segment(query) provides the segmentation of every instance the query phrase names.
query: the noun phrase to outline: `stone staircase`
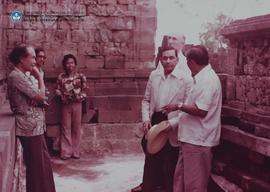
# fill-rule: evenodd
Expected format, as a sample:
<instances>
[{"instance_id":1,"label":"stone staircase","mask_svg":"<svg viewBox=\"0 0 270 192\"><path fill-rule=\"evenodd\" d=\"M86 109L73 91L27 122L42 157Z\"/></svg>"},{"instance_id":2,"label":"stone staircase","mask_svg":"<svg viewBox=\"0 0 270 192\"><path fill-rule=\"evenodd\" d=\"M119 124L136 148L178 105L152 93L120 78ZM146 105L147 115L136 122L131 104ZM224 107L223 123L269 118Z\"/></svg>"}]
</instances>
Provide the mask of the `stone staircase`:
<instances>
[{"instance_id":1,"label":"stone staircase","mask_svg":"<svg viewBox=\"0 0 270 192\"><path fill-rule=\"evenodd\" d=\"M229 181L234 183L246 192L270 192L270 141L270 116L258 114L257 113L244 110L241 110L227 106L223 106L222 127L222 138L221 145L215 150L214 165L214 173L224 177Z\"/></svg>"}]
</instances>

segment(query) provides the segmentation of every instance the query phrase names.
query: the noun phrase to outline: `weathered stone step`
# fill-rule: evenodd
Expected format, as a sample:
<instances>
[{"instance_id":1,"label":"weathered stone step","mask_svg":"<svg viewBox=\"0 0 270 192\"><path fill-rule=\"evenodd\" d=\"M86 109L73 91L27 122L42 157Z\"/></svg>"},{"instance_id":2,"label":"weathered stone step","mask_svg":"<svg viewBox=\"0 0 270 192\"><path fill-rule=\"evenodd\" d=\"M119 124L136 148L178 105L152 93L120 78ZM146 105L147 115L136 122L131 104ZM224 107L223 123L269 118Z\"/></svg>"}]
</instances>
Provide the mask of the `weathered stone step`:
<instances>
[{"instance_id":1,"label":"weathered stone step","mask_svg":"<svg viewBox=\"0 0 270 192\"><path fill-rule=\"evenodd\" d=\"M127 111L134 110L140 110L141 108L141 103L143 96L141 95L123 95L117 94L119 95L114 95L96 96L92 96L88 97L89 105L89 107L93 109L104 110L123 110Z\"/></svg>"},{"instance_id":2,"label":"weathered stone step","mask_svg":"<svg viewBox=\"0 0 270 192\"><path fill-rule=\"evenodd\" d=\"M259 137L241 130L238 127L230 125L223 125L222 128L222 139L223 139L230 142L247 148L251 150L262 154L266 156L270 157L270 139Z\"/></svg>"},{"instance_id":3,"label":"weathered stone step","mask_svg":"<svg viewBox=\"0 0 270 192\"><path fill-rule=\"evenodd\" d=\"M141 120L141 106L142 96L140 95L110 95L106 96L93 96L88 98L89 104L89 108L91 109L95 109L97 112L97 122L100 123L133 123L140 122Z\"/></svg>"},{"instance_id":4,"label":"weathered stone step","mask_svg":"<svg viewBox=\"0 0 270 192\"><path fill-rule=\"evenodd\" d=\"M135 123L141 121L141 103L143 96L141 95L107 95L105 96L92 96L88 97L86 103L85 101L83 105L84 111L82 119L83 123L95 122L104 123ZM53 125L60 124L61 114L61 108L60 101L55 97L51 102L50 106L46 112L46 123L49 125ZM95 120L91 121L96 114Z\"/></svg>"},{"instance_id":5,"label":"weathered stone step","mask_svg":"<svg viewBox=\"0 0 270 192\"><path fill-rule=\"evenodd\" d=\"M133 123L127 124L129 123L109 124L104 123L100 124L84 124L83 127L84 128L81 146L83 152L92 153L98 153L111 152L109 153L118 152L126 153L131 152L137 152L141 153L142 151L140 143L141 139L141 132L138 130L142 127L141 123Z\"/></svg>"},{"instance_id":6,"label":"weathered stone step","mask_svg":"<svg viewBox=\"0 0 270 192\"><path fill-rule=\"evenodd\" d=\"M81 147L83 152L90 153L122 152L123 153L138 152L142 152L140 142L143 135L141 129L142 126L141 123L101 123L97 124L82 124L82 140ZM47 126L47 136L56 138L59 136L60 128L57 124L57 126ZM56 146L55 150L57 150L57 143L54 145Z\"/></svg>"},{"instance_id":7,"label":"weathered stone step","mask_svg":"<svg viewBox=\"0 0 270 192\"><path fill-rule=\"evenodd\" d=\"M241 170L235 167L230 166L226 165L223 169L221 173L224 178L230 182L231 182L234 184L234 188L236 186L235 190L227 190L233 192L239 191L240 192L241 190L247 192L269 192L270 190L270 186L269 182L266 181L252 175L246 171ZM214 165L214 166L219 163L217 162L215 162Z\"/></svg>"},{"instance_id":8,"label":"weathered stone step","mask_svg":"<svg viewBox=\"0 0 270 192\"><path fill-rule=\"evenodd\" d=\"M88 95L102 96L105 95L120 95L118 94L127 95L140 95L144 94L145 89L147 81L147 79L143 81L132 81L122 82L118 81L104 82L95 82L97 83L89 82L88 85L89 89L87 91Z\"/></svg>"},{"instance_id":9,"label":"weathered stone step","mask_svg":"<svg viewBox=\"0 0 270 192\"><path fill-rule=\"evenodd\" d=\"M225 177L213 174L211 174L211 177L214 182L219 186L222 192L243 192L243 191L240 187L226 179ZM215 192L217 192L216 190Z\"/></svg>"},{"instance_id":10,"label":"weathered stone step","mask_svg":"<svg viewBox=\"0 0 270 192\"><path fill-rule=\"evenodd\" d=\"M222 114L221 121L222 119L222 124L229 125L237 126L240 129L244 131L255 135L256 136L262 137L270 139L270 116L253 113L233 108L227 106L223 106L222 110Z\"/></svg>"},{"instance_id":11,"label":"weathered stone step","mask_svg":"<svg viewBox=\"0 0 270 192\"><path fill-rule=\"evenodd\" d=\"M237 117L237 118L241 119L255 123L268 125L269 127L270 123L270 115L264 115L253 112L251 112L234 108L233 108L229 106L223 106L222 109L222 114L224 115Z\"/></svg>"}]
</instances>

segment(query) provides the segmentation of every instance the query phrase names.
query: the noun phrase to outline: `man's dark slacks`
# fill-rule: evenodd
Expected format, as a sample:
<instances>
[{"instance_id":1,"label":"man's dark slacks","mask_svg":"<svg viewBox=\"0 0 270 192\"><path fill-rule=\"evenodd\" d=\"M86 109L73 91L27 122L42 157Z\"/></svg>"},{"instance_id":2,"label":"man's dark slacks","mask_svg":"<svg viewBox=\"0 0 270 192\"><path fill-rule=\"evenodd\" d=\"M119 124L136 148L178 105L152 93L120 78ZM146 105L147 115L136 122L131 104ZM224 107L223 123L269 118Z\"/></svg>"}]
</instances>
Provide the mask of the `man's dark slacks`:
<instances>
[{"instance_id":1,"label":"man's dark slacks","mask_svg":"<svg viewBox=\"0 0 270 192\"><path fill-rule=\"evenodd\" d=\"M143 178L142 191L145 192L154 192L157 187L157 186L161 186L166 192L172 192L173 190L173 180L175 169L177 163L179 151L179 147L174 147L170 145L169 141L168 140L166 144L162 149L162 150L155 154L149 154L147 151L146 144L147 146L147 141L144 136L141 143L145 154L145 160ZM167 116L163 114L160 112L156 112L152 115L151 120L151 122L152 126L161 122L165 120L168 120Z\"/></svg>"},{"instance_id":2,"label":"man's dark slacks","mask_svg":"<svg viewBox=\"0 0 270 192\"><path fill-rule=\"evenodd\" d=\"M22 136L18 136L22 145L24 161L26 166L26 191L29 192L56 192L55 187L52 170L50 160L50 158L45 140L44 135L39 135L37 136L32 136L28 137Z\"/></svg>"}]
</instances>

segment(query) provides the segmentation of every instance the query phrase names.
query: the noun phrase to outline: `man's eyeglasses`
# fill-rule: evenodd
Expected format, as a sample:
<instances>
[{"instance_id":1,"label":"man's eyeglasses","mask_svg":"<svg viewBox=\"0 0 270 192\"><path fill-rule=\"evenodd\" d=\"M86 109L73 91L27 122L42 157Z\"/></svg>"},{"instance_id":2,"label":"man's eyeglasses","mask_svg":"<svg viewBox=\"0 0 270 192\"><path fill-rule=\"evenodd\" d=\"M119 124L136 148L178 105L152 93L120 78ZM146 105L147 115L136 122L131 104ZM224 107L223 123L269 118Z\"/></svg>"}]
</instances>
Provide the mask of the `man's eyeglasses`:
<instances>
[{"instance_id":1,"label":"man's eyeglasses","mask_svg":"<svg viewBox=\"0 0 270 192\"><path fill-rule=\"evenodd\" d=\"M46 59L46 56L41 56L37 55L37 58L44 59Z\"/></svg>"}]
</instances>

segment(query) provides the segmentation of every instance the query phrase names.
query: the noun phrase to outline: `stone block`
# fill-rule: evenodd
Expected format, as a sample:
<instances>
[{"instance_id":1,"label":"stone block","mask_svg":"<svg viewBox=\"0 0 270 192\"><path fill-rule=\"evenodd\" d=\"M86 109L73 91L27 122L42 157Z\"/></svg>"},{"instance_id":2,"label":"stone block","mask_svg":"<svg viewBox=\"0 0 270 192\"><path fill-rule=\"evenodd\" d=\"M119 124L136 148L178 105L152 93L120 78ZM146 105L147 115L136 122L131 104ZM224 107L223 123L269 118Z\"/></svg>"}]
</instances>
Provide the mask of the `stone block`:
<instances>
[{"instance_id":1,"label":"stone block","mask_svg":"<svg viewBox=\"0 0 270 192\"><path fill-rule=\"evenodd\" d=\"M117 0L98 0L98 4L116 4L117 2Z\"/></svg>"},{"instance_id":2,"label":"stone block","mask_svg":"<svg viewBox=\"0 0 270 192\"><path fill-rule=\"evenodd\" d=\"M57 67L60 70L58 71L62 71L62 66L61 62L63 58L62 59L62 54L60 49L59 51L59 45L55 43L46 43L48 44L44 44L43 46L47 55L51 55L50 56L46 58L44 67L45 71L53 71L55 72ZM50 40L47 41L49 42L54 42L54 40L52 39ZM46 34L46 37L50 32L49 30Z\"/></svg>"},{"instance_id":3,"label":"stone block","mask_svg":"<svg viewBox=\"0 0 270 192\"><path fill-rule=\"evenodd\" d=\"M237 66L236 60L237 62L237 57L238 53L237 48L230 48L228 51L228 60L227 67L228 65L226 72L227 70L228 74L234 75L236 74L235 70L236 64Z\"/></svg>"},{"instance_id":4,"label":"stone block","mask_svg":"<svg viewBox=\"0 0 270 192\"><path fill-rule=\"evenodd\" d=\"M222 125L232 125L238 127L240 122L240 119L238 117L227 115L222 115L221 117L221 121Z\"/></svg>"},{"instance_id":5,"label":"stone block","mask_svg":"<svg viewBox=\"0 0 270 192\"><path fill-rule=\"evenodd\" d=\"M82 126L83 131L82 138L87 138L87 140L93 140L91 141L98 139L96 138L96 134L97 126L98 128L99 124L93 124L83 123Z\"/></svg>"},{"instance_id":6,"label":"stone block","mask_svg":"<svg viewBox=\"0 0 270 192\"><path fill-rule=\"evenodd\" d=\"M147 30L151 31L153 35L154 33L155 35L155 32L157 28L157 19L155 14L154 16L150 17L142 17L140 18L136 17L137 21L140 23L141 31L142 29L146 31ZM144 33L141 34L144 35Z\"/></svg>"},{"instance_id":7,"label":"stone block","mask_svg":"<svg viewBox=\"0 0 270 192\"><path fill-rule=\"evenodd\" d=\"M84 62L87 69L99 69L104 68L104 62L105 64L104 57L102 56L97 56L93 55L89 56L88 55L84 56L85 60Z\"/></svg>"},{"instance_id":8,"label":"stone block","mask_svg":"<svg viewBox=\"0 0 270 192\"><path fill-rule=\"evenodd\" d=\"M124 152L122 153L131 152L142 152L140 144L140 138L136 137L133 131L139 128L137 127L142 125L131 123L125 124L98 124L84 124L84 132L81 145L83 152L102 154L110 152L110 153L117 152Z\"/></svg>"},{"instance_id":9,"label":"stone block","mask_svg":"<svg viewBox=\"0 0 270 192\"><path fill-rule=\"evenodd\" d=\"M130 41L131 37L132 39L131 32L132 31L113 31L112 36L114 42L126 42Z\"/></svg>"},{"instance_id":10,"label":"stone block","mask_svg":"<svg viewBox=\"0 0 270 192\"><path fill-rule=\"evenodd\" d=\"M139 36L139 39L137 36L136 41L140 43L139 45L140 47L141 48L145 50L153 50L154 53L155 51L155 44L148 39L149 40L143 41L144 38L142 39L141 40ZM151 34L149 34L149 38L150 38Z\"/></svg>"},{"instance_id":11,"label":"stone block","mask_svg":"<svg viewBox=\"0 0 270 192\"><path fill-rule=\"evenodd\" d=\"M268 192L270 189L270 185L265 181L261 179L259 179L250 174L245 171L238 170L235 168L227 168L224 173L226 178L236 184L244 190L242 191L253 191Z\"/></svg>"},{"instance_id":12,"label":"stone block","mask_svg":"<svg viewBox=\"0 0 270 192\"><path fill-rule=\"evenodd\" d=\"M103 123L132 123L139 122L141 119L141 115L140 111L121 111L117 110L107 111L103 111L99 110L98 113L98 122Z\"/></svg>"},{"instance_id":13,"label":"stone block","mask_svg":"<svg viewBox=\"0 0 270 192\"><path fill-rule=\"evenodd\" d=\"M78 45L77 43L73 43L69 41L65 42L64 42L60 45L62 45L62 49L61 50L62 54L61 55L63 56L67 54L72 54L76 56L78 55ZM84 66L83 65L82 63L78 63L78 67ZM63 59L62 57L61 59Z\"/></svg>"},{"instance_id":14,"label":"stone block","mask_svg":"<svg viewBox=\"0 0 270 192\"><path fill-rule=\"evenodd\" d=\"M97 16L102 15L102 10L100 9L105 8L105 5L102 6L97 4L90 4L89 6L88 4L87 11L87 15L93 15Z\"/></svg>"},{"instance_id":15,"label":"stone block","mask_svg":"<svg viewBox=\"0 0 270 192\"><path fill-rule=\"evenodd\" d=\"M5 103L4 105L1 105L0 112L0 120L1 118L0 125L0 177L0 191L11 191L13 178L13 173L15 158L15 122L13 117L9 108L9 104Z\"/></svg>"},{"instance_id":16,"label":"stone block","mask_svg":"<svg viewBox=\"0 0 270 192\"><path fill-rule=\"evenodd\" d=\"M105 56L105 68L108 69L123 69L124 67L125 61L125 57L123 56L112 56L109 55Z\"/></svg>"},{"instance_id":17,"label":"stone block","mask_svg":"<svg viewBox=\"0 0 270 192\"><path fill-rule=\"evenodd\" d=\"M104 16L117 16L121 17L126 16L134 16L134 12L135 8L134 6L122 5L117 4L119 5L108 4L110 5L106 5L106 7L104 8L102 13L98 13L101 14Z\"/></svg>"},{"instance_id":18,"label":"stone block","mask_svg":"<svg viewBox=\"0 0 270 192\"><path fill-rule=\"evenodd\" d=\"M86 112L87 113L83 113L82 118L82 123L90 123L92 119L93 119L96 114L97 116L97 111L88 109Z\"/></svg>"},{"instance_id":19,"label":"stone block","mask_svg":"<svg viewBox=\"0 0 270 192\"><path fill-rule=\"evenodd\" d=\"M46 5L43 3L33 3L29 2L31 3L26 3L25 6L25 15L29 16L31 15L35 16L39 16L43 13L46 12Z\"/></svg>"},{"instance_id":20,"label":"stone block","mask_svg":"<svg viewBox=\"0 0 270 192\"><path fill-rule=\"evenodd\" d=\"M144 45L145 48L154 48L155 46L153 42L155 34L154 29L148 29L145 25L145 29L141 30L138 34L137 31L135 36L134 34L134 38L136 42L140 45Z\"/></svg>"},{"instance_id":21,"label":"stone block","mask_svg":"<svg viewBox=\"0 0 270 192\"><path fill-rule=\"evenodd\" d=\"M120 7L115 4L101 5L96 5L98 4L94 5L88 6L88 14L93 14L97 16L106 16L104 17L113 16L121 15L121 11Z\"/></svg>"},{"instance_id":22,"label":"stone block","mask_svg":"<svg viewBox=\"0 0 270 192\"><path fill-rule=\"evenodd\" d=\"M93 108L96 108L98 110L108 110L111 108L109 107L110 105L109 101L108 96L92 96L94 97L89 97L89 101L90 99L93 104Z\"/></svg>"},{"instance_id":23,"label":"stone block","mask_svg":"<svg viewBox=\"0 0 270 192\"><path fill-rule=\"evenodd\" d=\"M88 5L97 4L97 1L95 0L80 0L82 4Z\"/></svg>"},{"instance_id":24,"label":"stone block","mask_svg":"<svg viewBox=\"0 0 270 192\"><path fill-rule=\"evenodd\" d=\"M262 124L256 124L255 133L253 133L257 136L266 138L270 139L270 127L266 125Z\"/></svg>"},{"instance_id":25,"label":"stone block","mask_svg":"<svg viewBox=\"0 0 270 192\"><path fill-rule=\"evenodd\" d=\"M267 159L264 155L258 153L253 151L249 151L248 155L248 159L253 163L257 165L257 166L256 167L259 171L259 167L257 167L258 166L264 166L264 163L266 163Z\"/></svg>"},{"instance_id":26,"label":"stone block","mask_svg":"<svg viewBox=\"0 0 270 192\"><path fill-rule=\"evenodd\" d=\"M250 121L256 123L262 123L262 122L266 125L270 125L270 116L268 115L262 115L250 112L244 111L242 115L242 118L245 120Z\"/></svg>"},{"instance_id":27,"label":"stone block","mask_svg":"<svg viewBox=\"0 0 270 192\"><path fill-rule=\"evenodd\" d=\"M223 106L222 107L222 114L226 115L231 116L237 117L239 119L242 115L243 111L233 107L230 107L225 105Z\"/></svg>"},{"instance_id":28,"label":"stone block","mask_svg":"<svg viewBox=\"0 0 270 192\"><path fill-rule=\"evenodd\" d=\"M255 130L255 126L256 127L254 123L249 122L241 120L238 125L238 128L248 133L254 134Z\"/></svg>"},{"instance_id":29,"label":"stone block","mask_svg":"<svg viewBox=\"0 0 270 192\"><path fill-rule=\"evenodd\" d=\"M11 29L13 30L6 30L7 40L8 47L14 47L14 46L19 44L22 43L23 39L23 30L17 30Z\"/></svg>"},{"instance_id":30,"label":"stone block","mask_svg":"<svg viewBox=\"0 0 270 192\"><path fill-rule=\"evenodd\" d=\"M23 23L23 22L16 23L12 22L11 23L10 16L8 15L3 15L1 16L2 20L1 22L2 24L0 25L5 27L3 28L10 29L22 29L24 28Z\"/></svg>"},{"instance_id":31,"label":"stone block","mask_svg":"<svg viewBox=\"0 0 270 192\"><path fill-rule=\"evenodd\" d=\"M235 99L236 90L235 77L233 76L228 75L226 78L226 100L231 100Z\"/></svg>"},{"instance_id":32,"label":"stone block","mask_svg":"<svg viewBox=\"0 0 270 192\"><path fill-rule=\"evenodd\" d=\"M120 48L119 45L116 44L116 43L104 42L106 43L101 43L100 45L100 49L101 55L110 56L118 56L123 54L120 52Z\"/></svg>"},{"instance_id":33,"label":"stone block","mask_svg":"<svg viewBox=\"0 0 270 192\"><path fill-rule=\"evenodd\" d=\"M223 139L232 143L248 148L249 150L257 152L264 155L268 157L270 157L270 141L269 139L261 138L245 132L233 126L225 125L223 125L222 128L222 139Z\"/></svg>"},{"instance_id":34,"label":"stone block","mask_svg":"<svg viewBox=\"0 0 270 192\"><path fill-rule=\"evenodd\" d=\"M120 4L135 4L136 3L135 0L117 0L117 3Z\"/></svg>"},{"instance_id":35,"label":"stone block","mask_svg":"<svg viewBox=\"0 0 270 192\"><path fill-rule=\"evenodd\" d=\"M49 125L48 124L47 129L46 135L49 137L56 137L54 138L59 137L60 133L60 129L61 129L60 125Z\"/></svg>"},{"instance_id":36,"label":"stone block","mask_svg":"<svg viewBox=\"0 0 270 192\"><path fill-rule=\"evenodd\" d=\"M111 128L112 133L116 135L116 138L120 140L124 140L128 141L130 139L135 139L135 133L134 133L137 128L138 130L138 126L140 126L140 124L136 124L132 123L134 124L128 124L130 125L124 124L119 124L115 126L114 125L114 124L109 125Z\"/></svg>"},{"instance_id":37,"label":"stone block","mask_svg":"<svg viewBox=\"0 0 270 192\"><path fill-rule=\"evenodd\" d=\"M101 28L103 29L99 29L94 32L94 38L96 42L104 42L106 43L111 42L112 38L112 31L106 28Z\"/></svg>"},{"instance_id":38,"label":"stone block","mask_svg":"<svg viewBox=\"0 0 270 192\"><path fill-rule=\"evenodd\" d=\"M154 50L148 50L142 49L139 51L139 55L140 61L154 61L155 57L155 55Z\"/></svg>"},{"instance_id":39,"label":"stone block","mask_svg":"<svg viewBox=\"0 0 270 192\"><path fill-rule=\"evenodd\" d=\"M115 30L130 30L135 28L135 21L133 17L110 17L105 20L106 25L110 28L108 29Z\"/></svg>"},{"instance_id":40,"label":"stone block","mask_svg":"<svg viewBox=\"0 0 270 192\"><path fill-rule=\"evenodd\" d=\"M80 48L78 50L78 54L90 56L99 56L100 54L100 44L98 43L80 43Z\"/></svg>"},{"instance_id":41,"label":"stone block","mask_svg":"<svg viewBox=\"0 0 270 192\"><path fill-rule=\"evenodd\" d=\"M94 91L96 96L109 95L125 95L123 94L130 95L137 95L139 91L136 86L136 83L131 83L133 84L127 83L101 83L96 86L95 85Z\"/></svg>"},{"instance_id":42,"label":"stone block","mask_svg":"<svg viewBox=\"0 0 270 192\"><path fill-rule=\"evenodd\" d=\"M129 110L136 111L140 111L141 106L142 96L138 95L110 95L108 96L94 96L89 98L93 103L93 107L98 109L99 110L105 110L109 111L112 110L131 111Z\"/></svg>"},{"instance_id":43,"label":"stone block","mask_svg":"<svg viewBox=\"0 0 270 192\"><path fill-rule=\"evenodd\" d=\"M97 23L98 25L98 21L97 17L91 14L90 15L84 16L83 19L81 26L82 26L83 30L87 31L90 30L96 29Z\"/></svg>"},{"instance_id":44,"label":"stone block","mask_svg":"<svg viewBox=\"0 0 270 192\"><path fill-rule=\"evenodd\" d=\"M136 1L136 16L138 17L142 16L146 18L147 17L156 17L157 13L157 10L155 5L153 1L151 3L147 3L143 2L143 4L138 4Z\"/></svg>"},{"instance_id":45,"label":"stone block","mask_svg":"<svg viewBox=\"0 0 270 192\"><path fill-rule=\"evenodd\" d=\"M41 30L28 30L24 32L24 38L26 42L31 43L41 42L45 40L45 36L43 31Z\"/></svg>"},{"instance_id":46,"label":"stone block","mask_svg":"<svg viewBox=\"0 0 270 192\"><path fill-rule=\"evenodd\" d=\"M87 42L88 40L88 32L86 32L82 30L73 30L71 33L71 41L74 42Z\"/></svg>"},{"instance_id":47,"label":"stone block","mask_svg":"<svg viewBox=\"0 0 270 192\"><path fill-rule=\"evenodd\" d=\"M59 42L57 43L66 42L68 41L68 33L70 33L66 31L68 30L55 30L57 31L53 31L52 30L53 34L48 34L49 37L46 37L46 39L50 39L51 42Z\"/></svg>"},{"instance_id":48,"label":"stone block","mask_svg":"<svg viewBox=\"0 0 270 192\"><path fill-rule=\"evenodd\" d=\"M9 15L12 11L17 10L23 12L24 12L26 7L22 4L20 3L6 3L5 2L6 6L5 12Z\"/></svg>"}]
</instances>

